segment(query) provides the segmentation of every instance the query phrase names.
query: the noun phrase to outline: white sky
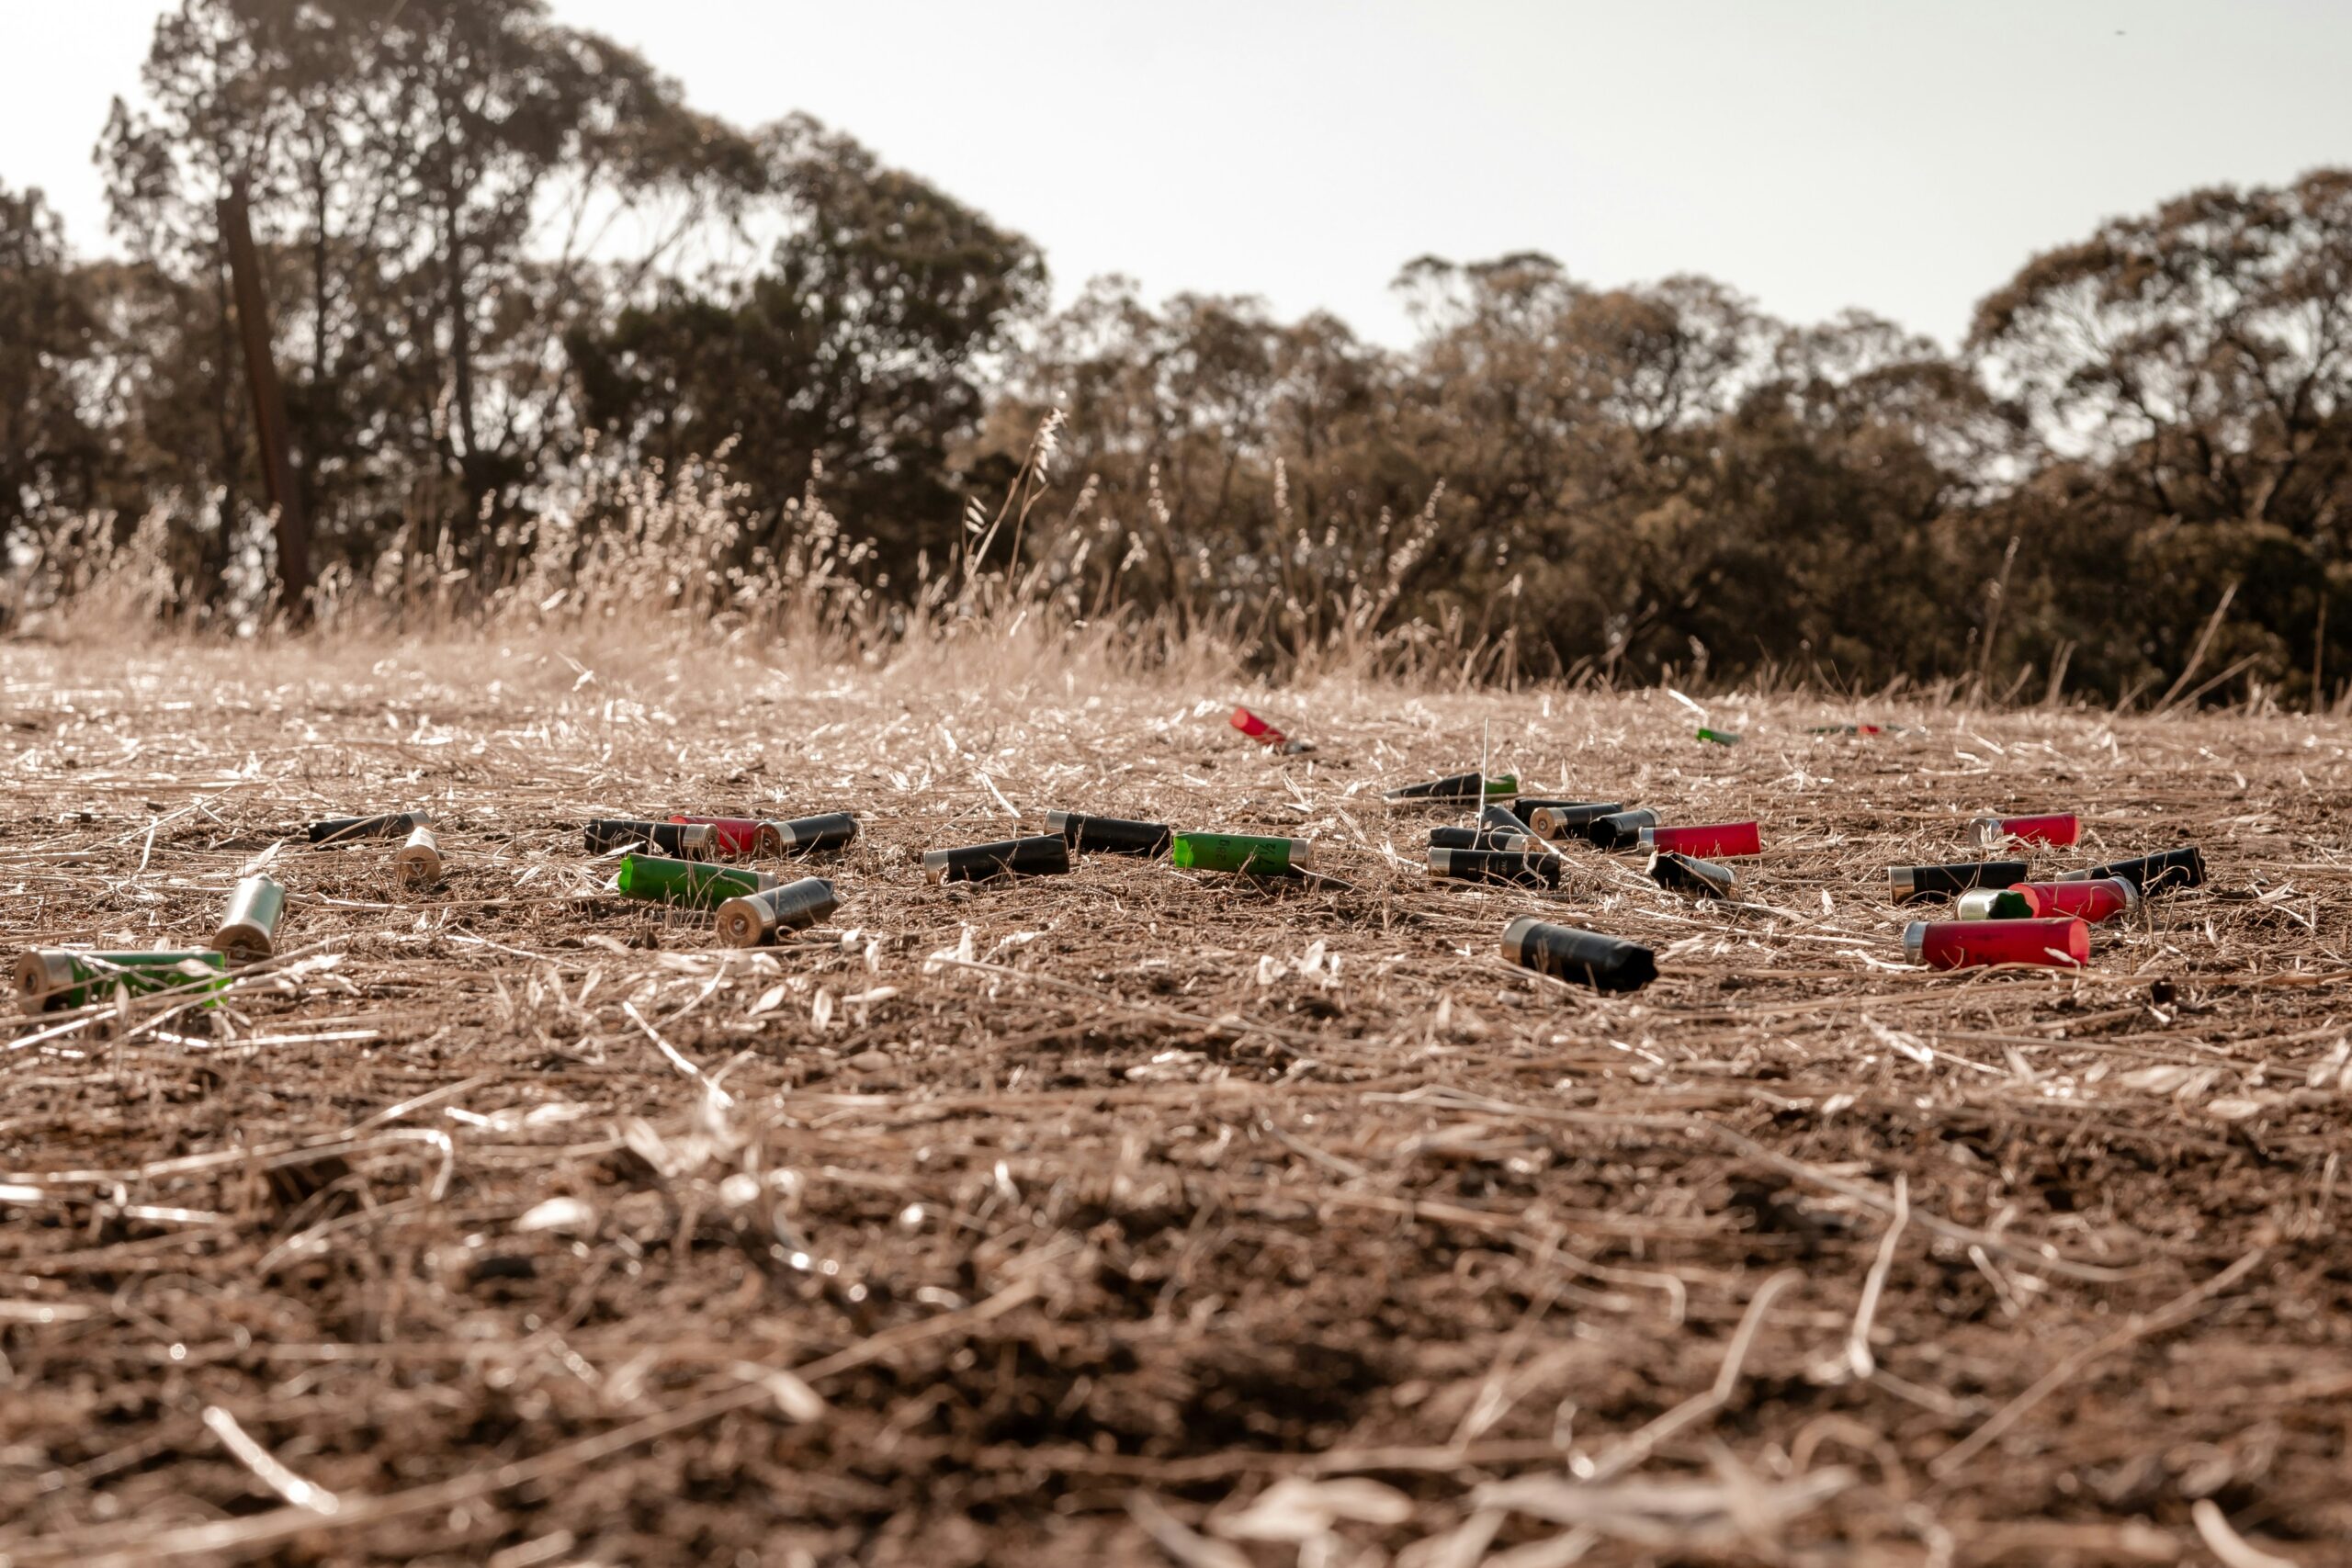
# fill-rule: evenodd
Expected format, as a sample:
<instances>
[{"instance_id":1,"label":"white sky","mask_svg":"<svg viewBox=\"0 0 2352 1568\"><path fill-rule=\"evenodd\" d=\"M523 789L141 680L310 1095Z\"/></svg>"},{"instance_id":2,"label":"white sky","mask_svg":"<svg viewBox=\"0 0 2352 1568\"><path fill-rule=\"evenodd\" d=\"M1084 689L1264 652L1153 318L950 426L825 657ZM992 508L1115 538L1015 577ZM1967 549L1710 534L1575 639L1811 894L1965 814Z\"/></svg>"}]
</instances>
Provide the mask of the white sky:
<instances>
[{"instance_id":1,"label":"white sky","mask_svg":"<svg viewBox=\"0 0 2352 1568\"><path fill-rule=\"evenodd\" d=\"M639 48L701 107L749 124L805 108L1042 243L1062 297L1100 271L1129 272L1155 297L1180 289L1260 293L1284 315L1329 307L1371 336L1402 342L1408 329L1386 286L1403 262L1426 252L1468 260L1528 247L1550 251L1579 278L1605 285L1704 271L1798 321L1860 305L1951 343L1964 330L1970 307L2035 252L2200 183L2278 183L2319 164L2352 163L2352 0L1463 0L1408 6L1396 0L552 0L557 16ZM46 188L83 250L106 246L101 191L89 156L114 94L132 92L158 0L0 0L0 59L14 66L0 101L0 183Z\"/></svg>"}]
</instances>

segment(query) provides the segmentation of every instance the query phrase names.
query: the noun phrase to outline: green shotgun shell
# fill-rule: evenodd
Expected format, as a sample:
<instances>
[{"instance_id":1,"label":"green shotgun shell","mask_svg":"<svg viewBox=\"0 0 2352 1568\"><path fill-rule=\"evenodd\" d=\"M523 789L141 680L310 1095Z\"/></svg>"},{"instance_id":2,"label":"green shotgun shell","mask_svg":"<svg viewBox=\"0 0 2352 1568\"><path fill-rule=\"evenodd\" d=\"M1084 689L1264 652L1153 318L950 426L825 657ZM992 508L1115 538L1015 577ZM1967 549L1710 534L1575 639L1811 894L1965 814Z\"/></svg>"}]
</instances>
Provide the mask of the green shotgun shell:
<instances>
[{"instance_id":1,"label":"green shotgun shell","mask_svg":"<svg viewBox=\"0 0 2352 1568\"><path fill-rule=\"evenodd\" d=\"M625 897L711 909L731 898L750 896L779 886L780 879L772 874L706 863L633 854L623 859L616 876L616 887Z\"/></svg>"},{"instance_id":2,"label":"green shotgun shell","mask_svg":"<svg viewBox=\"0 0 2352 1568\"><path fill-rule=\"evenodd\" d=\"M1312 840L1282 837L1180 831L1174 835L1170 857L1172 865L1184 869L1268 876L1292 876L1313 870Z\"/></svg>"},{"instance_id":3,"label":"green shotgun shell","mask_svg":"<svg viewBox=\"0 0 2352 1568\"><path fill-rule=\"evenodd\" d=\"M270 878L257 875L240 880L232 892L220 925L210 939L209 946L234 964L270 957L274 951L274 936L285 906L286 888Z\"/></svg>"},{"instance_id":4,"label":"green shotgun shell","mask_svg":"<svg viewBox=\"0 0 2352 1568\"><path fill-rule=\"evenodd\" d=\"M1696 729L1696 737L1702 740L1726 746L1738 745L1742 740L1742 736L1736 732L1722 731L1702 727Z\"/></svg>"},{"instance_id":5,"label":"green shotgun shell","mask_svg":"<svg viewBox=\"0 0 2352 1568\"><path fill-rule=\"evenodd\" d=\"M107 999L119 986L134 995L166 991L200 982L203 990L218 990L226 985L224 953L209 950L93 952L78 950L39 950L22 954L16 967L16 982L22 1004L28 1012L70 1008Z\"/></svg>"},{"instance_id":6,"label":"green shotgun shell","mask_svg":"<svg viewBox=\"0 0 2352 1568\"><path fill-rule=\"evenodd\" d=\"M824 878L808 877L757 894L729 899L718 908L716 925L718 935L736 947L752 947L773 942L782 931L809 928L833 912L839 902L834 886Z\"/></svg>"}]
</instances>

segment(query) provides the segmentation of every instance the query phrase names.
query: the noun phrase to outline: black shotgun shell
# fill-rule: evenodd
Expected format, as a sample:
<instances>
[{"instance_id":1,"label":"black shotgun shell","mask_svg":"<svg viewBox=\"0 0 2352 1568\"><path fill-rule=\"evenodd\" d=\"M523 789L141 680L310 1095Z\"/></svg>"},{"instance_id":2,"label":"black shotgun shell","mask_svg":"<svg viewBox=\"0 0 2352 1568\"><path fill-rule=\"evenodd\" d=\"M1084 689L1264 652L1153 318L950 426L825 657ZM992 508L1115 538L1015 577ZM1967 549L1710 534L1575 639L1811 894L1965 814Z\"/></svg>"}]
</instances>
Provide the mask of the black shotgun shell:
<instances>
[{"instance_id":1,"label":"black shotgun shell","mask_svg":"<svg viewBox=\"0 0 2352 1568\"><path fill-rule=\"evenodd\" d=\"M1024 875L1065 874L1071 869L1069 843L1063 836L1039 835L986 844L926 852L922 858L923 874L933 883L966 880L982 880L1004 874Z\"/></svg>"},{"instance_id":2,"label":"black shotgun shell","mask_svg":"<svg viewBox=\"0 0 2352 1568\"><path fill-rule=\"evenodd\" d=\"M309 841L315 847L333 847L362 839L381 838L404 838L414 829L431 823L430 814L421 810L376 817L334 818L308 824Z\"/></svg>"},{"instance_id":3,"label":"black shotgun shell","mask_svg":"<svg viewBox=\"0 0 2352 1568\"><path fill-rule=\"evenodd\" d=\"M600 819L587 821L582 833L587 850L593 852L604 852L634 846L643 846L674 858L706 859L714 852L716 829L708 825L660 822L644 819Z\"/></svg>"},{"instance_id":4,"label":"black shotgun shell","mask_svg":"<svg viewBox=\"0 0 2352 1568\"><path fill-rule=\"evenodd\" d=\"M1385 792L1383 799L1389 802L1463 802L1480 803L1494 795L1515 795L1516 774L1487 775L1475 771L1436 780L1401 786Z\"/></svg>"},{"instance_id":5,"label":"black shotgun shell","mask_svg":"<svg viewBox=\"0 0 2352 1568\"><path fill-rule=\"evenodd\" d=\"M1507 834L1530 834L1532 830L1521 815L1510 807L1499 804L1487 804L1481 809L1478 825L1482 829Z\"/></svg>"},{"instance_id":6,"label":"black shotgun shell","mask_svg":"<svg viewBox=\"0 0 2352 1568\"><path fill-rule=\"evenodd\" d=\"M2143 894L2155 894L2203 885L2207 874L2199 848L2190 846L2060 874L2059 881L2078 881L2120 878L2136 886Z\"/></svg>"},{"instance_id":7,"label":"black shotgun shell","mask_svg":"<svg viewBox=\"0 0 2352 1568\"><path fill-rule=\"evenodd\" d=\"M1167 852L1172 840L1172 829L1168 825L1057 810L1046 814L1047 831L1060 836L1078 852L1155 856Z\"/></svg>"},{"instance_id":8,"label":"black shotgun shell","mask_svg":"<svg viewBox=\"0 0 2352 1568\"><path fill-rule=\"evenodd\" d=\"M1428 854L1428 874L1433 879L1506 884L1527 886L1557 887L1564 863L1557 855L1544 852L1532 853L1497 850L1432 848Z\"/></svg>"},{"instance_id":9,"label":"black shotgun shell","mask_svg":"<svg viewBox=\"0 0 2352 1568\"><path fill-rule=\"evenodd\" d=\"M1657 827L1659 818L1654 810L1643 808L1594 818L1582 827L1582 835L1597 847L1609 852L1629 851L1638 848L1641 829Z\"/></svg>"},{"instance_id":10,"label":"black shotgun shell","mask_svg":"<svg viewBox=\"0 0 2352 1568\"><path fill-rule=\"evenodd\" d=\"M1521 797L1514 803L1516 812L1539 837L1555 840L1564 836L1582 836L1587 826L1597 819L1623 812L1627 808L1621 802L1579 802L1562 799L1535 799Z\"/></svg>"},{"instance_id":11,"label":"black shotgun shell","mask_svg":"<svg viewBox=\"0 0 2352 1568\"><path fill-rule=\"evenodd\" d=\"M1736 873L1730 867L1673 852L1656 852L1648 862L1647 876L1661 886L1702 897L1730 898L1736 885Z\"/></svg>"},{"instance_id":12,"label":"black shotgun shell","mask_svg":"<svg viewBox=\"0 0 2352 1568\"><path fill-rule=\"evenodd\" d=\"M715 921L718 934L733 946L751 947L773 942L781 931L811 927L838 908L838 894L832 883L822 878L808 877L771 889L727 900L719 906Z\"/></svg>"},{"instance_id":13,"label":"black shotgun shell","mask_svg":"<svg viewBox=\"0 0 2352 1568\"><path fill-rule=\"evenodd\" d=\"M1440 827L1430 829L1429 843L1431 849L1467 850L1494 850L1522 852L1543 850L1542 842L1525 830L1501 831L1482 825L1476 828Z\"/></svg>"},{"instance_id":14,"label":"black shotgun shell","mask_svg":"<svg viewBox=\"0 0 2352 1568\"><path fill-rule=\"evenodd\" d=\"M1650 949L1625 940L1548 923L1530 915L1512 920L1501 939L1502 956L1513 963L1565 981L1587 984L1604 991L1631 991L1642 988L1657 977L1656 957Z\"/></svg>"},{"instance_id":15,"label":"black shotgun shell","mask_svg":"<svg viewBox=\"0 0 2352 1568\"><path fill-rule=\"evenodd\" d=\"M783 854L803 854L841 850L854 840L860 829L857 819L849 813L836 812L763 824L763 829L773 829Z\"/></svg>"},{"instance_id":16,"label":"black shotgun shell","mask_svg":"<svg viewBox=\"0 0 2352 1568\"><path fill-rule=\"evenodd\" d=\"M1888 868L1887 875L1892 901L1900 904L1918 899L1949 897L1978 887L2005 888L2030 880L2030 867L2023 861L1993 861Z\"/></svg>"}]
</instances>

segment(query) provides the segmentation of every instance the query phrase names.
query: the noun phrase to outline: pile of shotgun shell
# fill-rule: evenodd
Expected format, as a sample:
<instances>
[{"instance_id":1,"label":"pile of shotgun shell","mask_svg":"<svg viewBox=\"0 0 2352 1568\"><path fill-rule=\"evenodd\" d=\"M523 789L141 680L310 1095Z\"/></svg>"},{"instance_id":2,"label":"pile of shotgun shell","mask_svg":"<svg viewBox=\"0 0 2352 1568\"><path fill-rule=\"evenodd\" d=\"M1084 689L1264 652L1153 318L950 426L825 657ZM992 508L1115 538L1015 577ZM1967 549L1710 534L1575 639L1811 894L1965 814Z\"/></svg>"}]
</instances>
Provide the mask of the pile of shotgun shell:
<instances>
[{"instance_id":1,"label":"pile of shotgun shell","mask_svg":"<svg viewBox=\"0 0 2352 1568\"><path fill-rule=\"evenodd\" d=\"M1470 827L1441 826L1430 829L1426 873L1432 881L1512 886L1545 893L1557 892L1568 864L1565 846L1578 845L1604 852L1645 852L1648 879L1664 888L1699 899L1733 899L1740 874L1725 862L1761 854L1760 829L1755 821L1668 827L1653 809L1628 809L1623 802L1525 795L1517 774L1474 772L1391 789L1382 797L1393 808L1432 807L1476 809L1476 821ZM1512 920L1502 936L1501 953L1510 963L1603 990L1636 990L1656 977L1655 954L1636 942L1526 917Z\"/></svg>"},{"instance_id":2,"label":"pile of shotgun shell","mask_svg":"<svg viewBox=\"0 0 2352 1568\"><path fill-rule=\"evenodd\" d=\"M1887 868L1888 895L1897 906L1937 900L1952 902L1954 919L1911 921L1905 930L1905 949L1912 962L1944 970L2009 964L2076 968L2089 960L2092 930L2131 917L2150 897L2199 886L2207 880L2202 851L2190 845L2035 878L2029 860L2007 858ZM1977 818L1968 825L1968 837L1982 852L2011 848L2014 852L2071 849L2080 841L2081 825L2076 814Z\"/></svg>"}]
</instances>

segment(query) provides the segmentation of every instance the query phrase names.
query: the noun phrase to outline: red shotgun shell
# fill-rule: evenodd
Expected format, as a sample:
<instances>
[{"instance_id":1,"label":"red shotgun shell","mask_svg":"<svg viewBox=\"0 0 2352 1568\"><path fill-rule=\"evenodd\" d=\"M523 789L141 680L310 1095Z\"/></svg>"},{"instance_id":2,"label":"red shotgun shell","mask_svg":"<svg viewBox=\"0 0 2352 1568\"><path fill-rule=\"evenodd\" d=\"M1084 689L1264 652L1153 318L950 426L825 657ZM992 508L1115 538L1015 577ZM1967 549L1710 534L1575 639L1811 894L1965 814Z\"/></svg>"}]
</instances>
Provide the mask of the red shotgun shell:
<instances>
[{"instance_id":1,"label":"red shotgun shell","mask_svg":"<svg viewBox=\"0 0 2352 1568\"><path fill-rule=\"evenodd\" d=\"M1306 753L1314 750L1312 743L1290 739L1284 731L1242 706L1237 706L1230 716L1231 726L1245 735L1284 755Z\"/></svg>"},{"instance_id":2,"label":"red shotgun shell","mask_svg":"<svg viewBox=\"0 0 2352 1568\"><path fill-rule=\"evenodd\" d=\"M1638 841L1640 848L1704 858L1712 856L1745 857L1761 854L1760 832L1757 821L1726 824L1683 827L1657 827L1639 829Z\"/></svg>"},{"instance_id":3,"label":"red shotgun shell","mask_svg":"<svg viewBox=\"0 0 2352 1568\"><path fill-rule=\"evenodd\" d=\"M674 824L699 825L712 827L718 848L722 854L750 856L760 849L761 823L753 819L681 815L674 815L668 819Z\"/></svg>"},{"instance_id":4,"label":"red shotgun shell","mask_svg":"<svg viewBox=\"0 0 2352 1568\"><path fill-rule=\"evenodd\" d=\"M2008 891L2031 894L2044 914L2075 917L2092 924L2099 924L2133 911L2142 901L2138 890L2128 881L2119 876L2090 881L2063 881L2020 885Z\"/></svg>"},{"instance_id":5,"label":"red shotgun shell","mask_svg":"<svg viewBox=\"0 0 2352 1568\"><path fill-rule=\"evenodd\" d=\"M2069 967L2083 965L2088 958L2088 928L2081 919L2071 917L2042 919L1910 923L1904 933L1906 951L1913 961L1939 970L2008 964Z\"/></svg>"},{"instance_id":6,"label":"red shotgun shell","mask_svg":"<svg viewBox=\"0 0 2352 1568\"><path fill-rule=\"evenodd\" d=\"M2079 840L2080 827L2078 816L2074 812L2020 817L1986 817L1974 819L1970 826L1976 840L1989 848L2009 838L2024 843L2060 848L2074 846Z\"/></svg>"}]
</instances>

